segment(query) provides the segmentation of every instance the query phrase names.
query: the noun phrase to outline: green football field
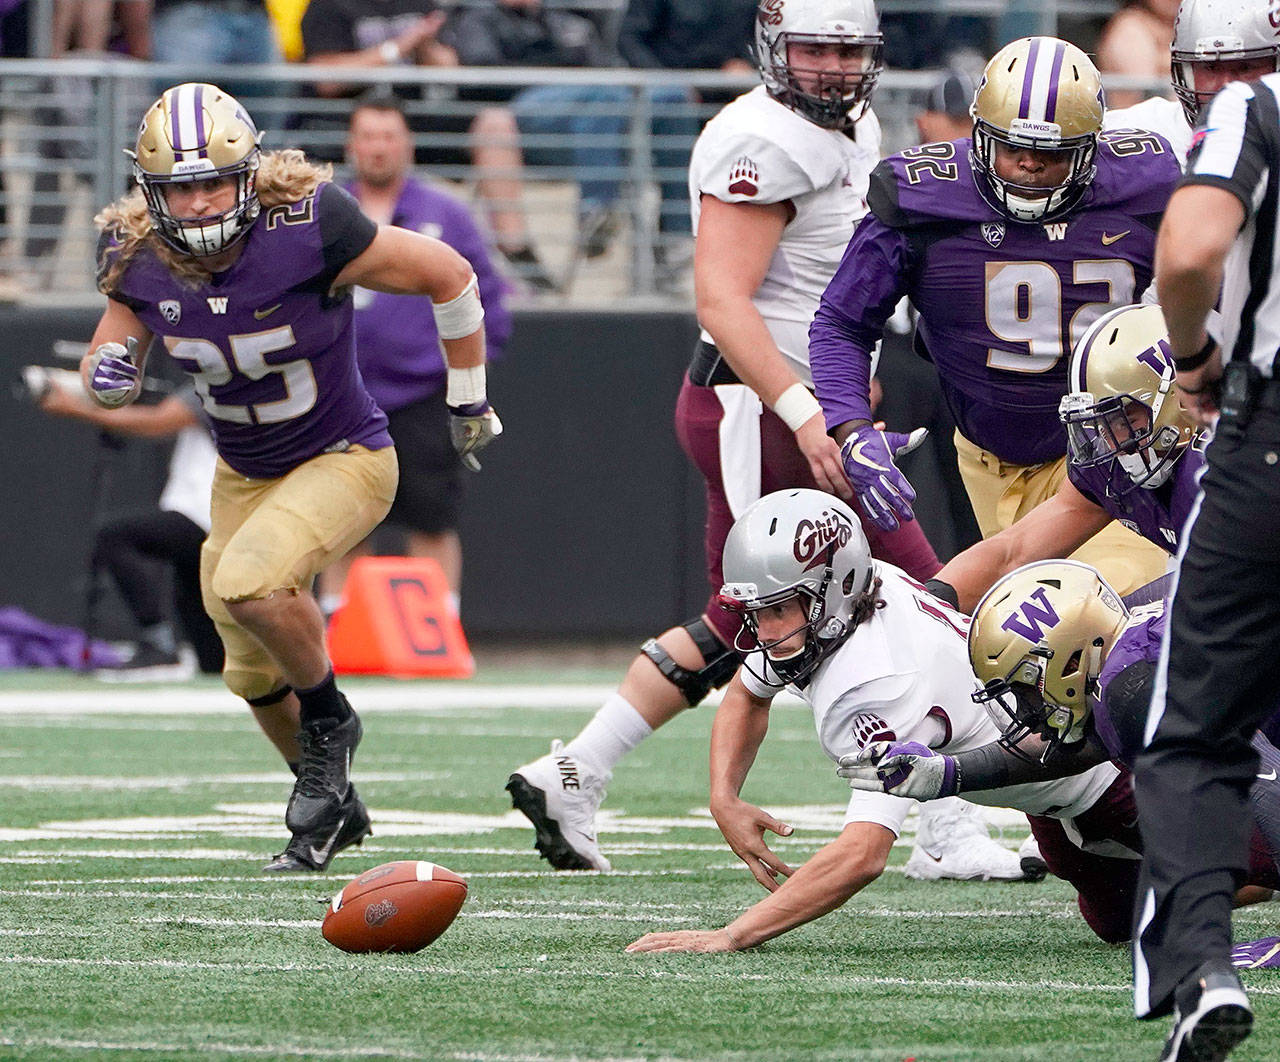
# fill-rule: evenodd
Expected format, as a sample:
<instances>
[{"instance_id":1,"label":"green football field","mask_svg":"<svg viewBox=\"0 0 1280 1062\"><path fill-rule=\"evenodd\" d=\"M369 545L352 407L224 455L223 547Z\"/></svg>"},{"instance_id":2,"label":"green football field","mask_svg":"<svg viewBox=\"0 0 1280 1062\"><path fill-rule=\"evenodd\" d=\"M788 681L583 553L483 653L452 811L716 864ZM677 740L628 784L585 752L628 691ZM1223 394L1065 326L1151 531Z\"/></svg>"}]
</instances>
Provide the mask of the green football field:
<instances>
[{"instance_id":1,"label":"green football field","mask_svg":"<svg viewBox=\"0 0 1280 1062\"><path fill-rule=\"evenodd\" d=\"M110 687L56 675L12 674L0 678L0 1057L24 1059L754 1059L1155 1061L1166 1023L1140 1025L1131 1020L1128 951L1098 943L1079 917L1067 885L1052 879L1040 884L916 883L903 877L907 836L884 877L842 910L751 952L731 955L629 956L623 946L649 929L717 927L763 894L722 842L706 810L706 750L712 710L690 713L641 746L617 771L598 826L615 869L606 875L553 873L532 849L532 834L502 791L509 771L577 730L617 678L615 671L488 670L474 683L345 682L367 728L354 773L374 818L374 837L338 858L324 877L265 878L258 869L283 843L282 812L291 781L245 711L212 680L176 688ZM318 932L324 903L347 879L381 862L411 858L432 860L468 877L470 893L458 921L428 949L409 956L349 956L329 946ZM746 795L798 827L777 849L796 864L838 831L845 788L818 750L805 709L781 702ZM1259 1019L1236 1058L1280 1059L1280 975L1260 970L1246 975ZM1240 914L1236 933L1248 937L1276 934L1280 907L1268 904ZM1003 838L1015 846L1027 831L1008 816Z\"/></svg>"}]
</instances>

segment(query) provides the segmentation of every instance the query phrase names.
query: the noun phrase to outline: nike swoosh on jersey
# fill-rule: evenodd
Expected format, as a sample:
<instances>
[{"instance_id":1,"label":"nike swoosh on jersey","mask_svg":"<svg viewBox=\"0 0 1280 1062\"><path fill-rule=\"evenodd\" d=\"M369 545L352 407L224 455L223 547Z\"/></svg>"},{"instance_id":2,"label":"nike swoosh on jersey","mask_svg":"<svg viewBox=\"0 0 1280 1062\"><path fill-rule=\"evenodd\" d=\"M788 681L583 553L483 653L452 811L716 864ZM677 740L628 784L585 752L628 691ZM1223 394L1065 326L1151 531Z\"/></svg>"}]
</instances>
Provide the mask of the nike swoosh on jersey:
<instances>
[{"instance_id":1,"label":"nike swoosh on jersey","mask_svg":"<svg viewBox=\"0 0 1280 1062\"><path fill-rule=\"evenodd\" d=\"M255 319L261 320L273 313L281 307L282 303L278 303L270 307L263 309L255 309L253 312ZM1107 242L1104 235L1104 243Z\"/></svg>"},{"instance_id":2,"label":"nike swoosh on jersey","mask_svg":"<svg viewBox=\"0 0 1280 1062\"><path fill-rule=\"evenodd\" d=\"M1105 232L1101 234L1101 241L1104 246L1109 246L1129 235L1132 230L1126 230L1118 234L1112 235Z\"/></svg>"},{"instance_id":3,"label":"nike swoosh on jersey","mask_svg":"<svg viewBox=\"0 0 1280 1062\"><path fill-rule=\"evenodd\" d=\"M1269 774L1258 773L1256 777L1261 780L1268 781L1277 779L1277 770L1273 767Z\"/></svg>"},{"instance_id":4,"label":"nike swoosh on jersey","mask_svg":"<svg viewBox=\"0 0 1280 1062\"><path fill-rule=\"evenodd\" d=\"M853 460L864 466L877 471L884 472L888 471L888 468L863 455L862 451L868 444L870 440L862 440L855 444L850 451L850 455Z\"/></svg>"},{"instance_id":5,"label":"nike swoosh on jersey","mask_svg":"<svg viewBox=\"0 0 1280 1062\"><path fill-rule=\"evenodd\" d=\"M309 853L313 862L322 865L327 861L337 837L347 821L347 816L338 821L332 834L324 846L318 849L313 846L309 846Z\"/></svg>"}]
</instances>

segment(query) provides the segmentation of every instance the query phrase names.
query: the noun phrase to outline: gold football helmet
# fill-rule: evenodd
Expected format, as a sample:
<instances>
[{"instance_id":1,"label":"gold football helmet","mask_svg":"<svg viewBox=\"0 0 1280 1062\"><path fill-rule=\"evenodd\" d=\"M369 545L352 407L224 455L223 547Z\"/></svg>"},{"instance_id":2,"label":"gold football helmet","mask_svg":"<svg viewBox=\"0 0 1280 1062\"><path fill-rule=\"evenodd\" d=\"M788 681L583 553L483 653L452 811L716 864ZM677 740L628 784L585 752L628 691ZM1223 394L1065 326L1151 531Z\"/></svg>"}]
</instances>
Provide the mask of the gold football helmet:
<instances>
[{"instance_id":1,"label":"gold football helmet","mask_svg":"<svg viewBox=\"0 0 1280 1062\"><path fill-rule=\"evenodd\" d=\"M987 64L972 105L973 131L973 163L980 191L992 206L1015 222L1038 222L1061 216L1075 207L1096 173L1095 156L1105 108L1101 77L1091 60L1078 47L1053 37L1030 37L1004 46ZM1066 176L1056 186L1036 187L1001 178L995 169L998 145L1013 149L1030 149L1069 160Z\"/></svg>"},{"instance_id":2,"label":"gold football helmet","mask_svg":"<svg viewBox=\"0 0 1280 1062\"><path fill-rule=\"evenodd\" d=\"M245 235L260 210L255 187L260 155L260 136L250 116L233 97L212 84L188 83L169 88L143 115L134 151L128 152L134 160L134 176L141 187L156 234L179 253L201 256L213 255L227 248ZM231 176L237 185L235 205L220 214L192 218L175 216L169 207L165 189L177 183L200 181Z\"/></svg>"},{"instance_id":3,"label":"gold football helmet","mask_svg":"<svg viewBox=\"0 0 1280 1062\"><path fill-rule=\"evenodd\" d=\"M1017 747L1029 735L1036 734L1046 742L1039 759L1047 759L1055 748L1080 740L1091 711L1090 698L1096 694L1102 665L1130 615L1120 597L1091 566L1068 560L1049 560L1025 565L1006 575L988 590L975 610L968 637L968 648L972 668L984 688L973 695L1001 730L1000 743L1017 754L1030 755Z\"/></svg>"},{"instance_id":4,"label":"gold football helmet","mask_svg":"<svg viewBox=\"0 0 1280 1062\"><path fill-rule=\"evenodd\" d=\"M1121 494L1131 487L1154 489L1165 482L1196 433L1196 426L1181 404L1174 386L1175 371L1161 307L1151 304L1120 307L1101 316L1074 347L1069 364L1069 393L1061 400L1059 415L1067 429L1069 459L1075 467L1122 467L1125 476L1116 478Z\"/></svg>"}]
</instances>

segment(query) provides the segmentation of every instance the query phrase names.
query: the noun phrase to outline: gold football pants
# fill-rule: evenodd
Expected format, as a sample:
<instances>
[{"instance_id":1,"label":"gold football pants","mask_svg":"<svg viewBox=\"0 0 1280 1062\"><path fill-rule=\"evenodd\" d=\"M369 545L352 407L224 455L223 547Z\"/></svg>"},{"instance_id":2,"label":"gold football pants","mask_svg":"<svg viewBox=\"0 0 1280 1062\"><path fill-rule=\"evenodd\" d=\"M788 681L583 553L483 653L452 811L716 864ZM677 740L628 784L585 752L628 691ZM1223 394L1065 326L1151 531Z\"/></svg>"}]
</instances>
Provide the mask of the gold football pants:
<instances>
[{"instance_id":1,"label":"gold football pants","mask_svg":"<svg viewBox=\"0 0 1280 1062\"><path fill-rule=\"evenodd\" d=\"M317 573L364 539L384 518L396 493L398 468L394 447L372 450L357 445L344 452L318 455L276 479L249 479L237 473L219 458L212 487L212 527L201 553L201 584L205 608L215 623L225 649L224 682L234 693L247 699L261 697L284 685L283 673L259 641L233 621L225 603L265 598L276 592L308 592Z\"/></svg>"},{"instance_id":2,"label":"gold football pants","mask_svg":"<svg viewBox=\"0 0 1280 1062\"><path fill-rule=\"evenodd\" d=\"M1028 466L1010 464L983 450L956 431L954 438L958 456L959 469L981 533L985 539L1010 526L1036 506L1056 493L1066 474L1066 457L1044 464ZM1094 566L1119 594L1127 594L1166 573L1170 558L1162 549L1114 521L1073 553L1072 558Z\"/></svg>"}]
</instances>

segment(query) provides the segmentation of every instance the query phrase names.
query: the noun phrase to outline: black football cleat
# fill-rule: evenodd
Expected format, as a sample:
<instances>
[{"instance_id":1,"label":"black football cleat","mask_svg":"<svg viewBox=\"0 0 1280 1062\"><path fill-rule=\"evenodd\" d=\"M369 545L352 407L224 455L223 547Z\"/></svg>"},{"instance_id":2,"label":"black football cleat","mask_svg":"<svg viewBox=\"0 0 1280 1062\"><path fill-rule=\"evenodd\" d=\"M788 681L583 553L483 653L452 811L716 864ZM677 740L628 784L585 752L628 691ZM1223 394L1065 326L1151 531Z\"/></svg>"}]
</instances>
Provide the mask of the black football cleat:
<instances>
[{"instance_id":1,"label":"black football cleat","mask_svg":"<svg viewBox=\"0 0 1280 1062\"><path fill-rule=\"evenodd\" d=\"M298 775L286 809L286 826L294 835L315 833L336 819L350 788L350 767L355 751L362 737L362 724L353 711L344 722L320 727L305 723L298 735L301 752Z\"/></svg>"},{"instance_id":2,"label":"black football cleat","mask_svg":"<svg viewBox=\"0 0 1280 1062\"><path fill-rule=\"evenodd\" d=\"M1180 985L1176 995L1175 1021L1160 1058L1160 1062L1226 1062L1234 1048L1251 1033L1253 1013L1238 976L1229 963L1209 961L1203 964L1190 979Z\"/></svg>"},{"instance_id":3,"label":"black football cleat","mask_svg":"<svg viewBox=\"0 0 1280 1062\"><path fill-rule=\"evenodd\" d=\"M334 822L318 831L294 834L285 850L263 868L265 873L301 873L325 871L335 855L347 847L361 844L364 838L372 834L370 818L366 808L356 794L355 787L351 786Z\"/></svg>"}]
</instances>

